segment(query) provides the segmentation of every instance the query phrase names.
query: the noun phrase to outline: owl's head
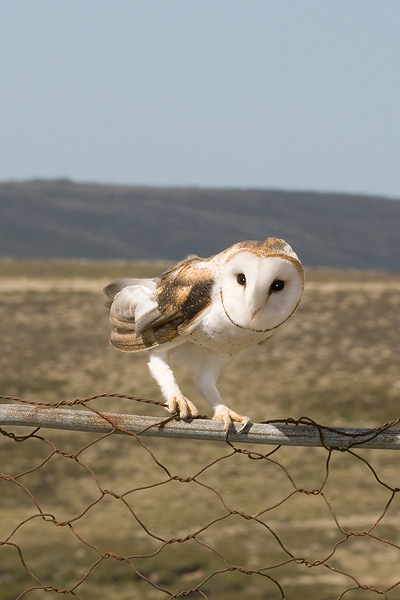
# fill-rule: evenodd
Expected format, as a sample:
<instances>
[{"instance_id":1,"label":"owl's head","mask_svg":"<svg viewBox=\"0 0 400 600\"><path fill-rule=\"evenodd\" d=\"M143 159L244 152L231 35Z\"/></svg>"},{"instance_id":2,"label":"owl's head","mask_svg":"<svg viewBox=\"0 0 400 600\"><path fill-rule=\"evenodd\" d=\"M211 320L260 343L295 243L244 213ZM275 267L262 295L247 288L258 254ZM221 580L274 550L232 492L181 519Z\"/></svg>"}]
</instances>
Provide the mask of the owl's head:
<instances>
[{"instance_id":1,"label":"owl's head","mask_svg":"<svg viewBox=\"0 0 400 600\"><path fill-rule=\"evenodd\" d=\"M299 304L304 288L304 270L297 256L289 245L283 240L275 238L269 238L263 242L242 242L233 246L227 255L221 274L219 290L224 311L232 323L241 328L257 331L266 331L276 328L289 318Z\"/></svg>"}]
</instances>

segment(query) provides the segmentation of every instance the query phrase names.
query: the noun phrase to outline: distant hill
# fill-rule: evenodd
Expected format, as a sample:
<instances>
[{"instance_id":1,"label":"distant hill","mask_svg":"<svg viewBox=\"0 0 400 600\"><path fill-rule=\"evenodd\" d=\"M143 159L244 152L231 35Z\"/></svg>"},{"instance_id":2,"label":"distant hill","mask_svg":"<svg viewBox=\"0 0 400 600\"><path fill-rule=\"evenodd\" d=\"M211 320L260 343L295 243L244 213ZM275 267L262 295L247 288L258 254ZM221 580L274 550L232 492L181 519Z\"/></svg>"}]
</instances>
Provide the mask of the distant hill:
<instances>
[{"instance_id":1,"label":"distant hill","mask_svg":"<svg viewBox=\"0 0 400 600\"><path fill-rule=\"evenodd\" d=\"M263 239L269 236L282 237L291 244L305 265L400 271L400 201L381 198L332 194L263 190L134 187L110 185L80 184L67 180L47 181L35 180L24 182L6 182L0 184L0 256L20 258L161 259L179 260L189 254L209 256L240 240Z\"/></svg>"}]
</instances>

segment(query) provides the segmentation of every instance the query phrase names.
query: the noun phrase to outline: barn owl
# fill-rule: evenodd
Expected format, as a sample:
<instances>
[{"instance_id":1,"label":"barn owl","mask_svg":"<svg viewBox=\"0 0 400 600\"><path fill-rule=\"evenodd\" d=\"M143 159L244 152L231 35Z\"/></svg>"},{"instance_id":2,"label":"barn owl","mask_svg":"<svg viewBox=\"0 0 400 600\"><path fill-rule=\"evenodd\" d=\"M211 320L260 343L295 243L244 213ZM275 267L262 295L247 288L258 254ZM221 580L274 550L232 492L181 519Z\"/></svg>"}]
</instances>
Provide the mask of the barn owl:
<instances>
[{"instance_id":1,"label":"barn owl","mask_svg":"<svg viewBox=\"0 0 400 600\"><path fill-rule=\"evenodd\" d=\"M221 253L206 259L191 255L158 278L152 279L123 279L112 282L104 290L107 296L112 328L110 342L117 349L126 352L149 352L149 371L157 382L166 401L167 410L183 419L198 416L199 412L194 404L182 394L171 367L171 360L188 368L193 374L198 390L214 410L213 419L221 421L227 430L234 421L242 424L240 430L247 429L251 423L250 419L231 410L223 401L216 387L218 377L240 352L253 345L262 343L272 335L274 331L292 315L300 302L304 285L304 271L301 263L291 247L283 239L269 238L264 241L239 242Z\"/></svg>"}]
</instances>

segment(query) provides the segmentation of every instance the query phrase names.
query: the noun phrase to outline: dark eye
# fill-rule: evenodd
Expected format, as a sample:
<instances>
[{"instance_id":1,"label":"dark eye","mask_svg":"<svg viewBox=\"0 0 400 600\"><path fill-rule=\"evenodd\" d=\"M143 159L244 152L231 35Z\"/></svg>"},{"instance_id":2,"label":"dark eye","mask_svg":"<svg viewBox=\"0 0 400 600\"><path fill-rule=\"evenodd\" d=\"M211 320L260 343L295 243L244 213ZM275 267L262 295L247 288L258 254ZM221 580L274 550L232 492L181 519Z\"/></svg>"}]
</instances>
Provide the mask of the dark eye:
<instances>
[{"instance_id":1,"label":"dark eye","mask_svg":"<svg viewBox=\"0 0 400 600\"><path fill-rule=\"evenodd\" d=\"M237 276L237 281L239 285L244 286L246 283L246 278L244 274L243 273L239 273Z\"/></svg>"},{"instance_id":2,"label":"dark eye","mask_svg":"<svg viewBox=\"0 0 400 600\"><path fill-rule=\"evenodd\" d=\"M284 289L285 285L284 281L277 279L271 284L270 291L271 293L276 292L278 292Z\"/></svg>"}]
</instances>

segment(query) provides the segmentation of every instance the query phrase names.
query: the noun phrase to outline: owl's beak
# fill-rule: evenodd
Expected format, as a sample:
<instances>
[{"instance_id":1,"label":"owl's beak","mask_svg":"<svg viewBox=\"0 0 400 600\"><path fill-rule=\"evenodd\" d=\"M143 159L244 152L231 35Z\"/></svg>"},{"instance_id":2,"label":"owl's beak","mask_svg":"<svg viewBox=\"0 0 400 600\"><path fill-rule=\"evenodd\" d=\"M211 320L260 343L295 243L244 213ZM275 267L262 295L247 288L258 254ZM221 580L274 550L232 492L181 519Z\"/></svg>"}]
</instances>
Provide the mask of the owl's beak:
<instances>
[{"instance_id":1,"label":"owl's beak","mask_svg":"<svg viewBox=\"0 0 400 600\"><path fill-rule=\"evenodd\" d=\"M250 321L253 321L254 318L261 308L263 303L260 303L251 310L250 317Z\"/></svg>"}]
</instances>

